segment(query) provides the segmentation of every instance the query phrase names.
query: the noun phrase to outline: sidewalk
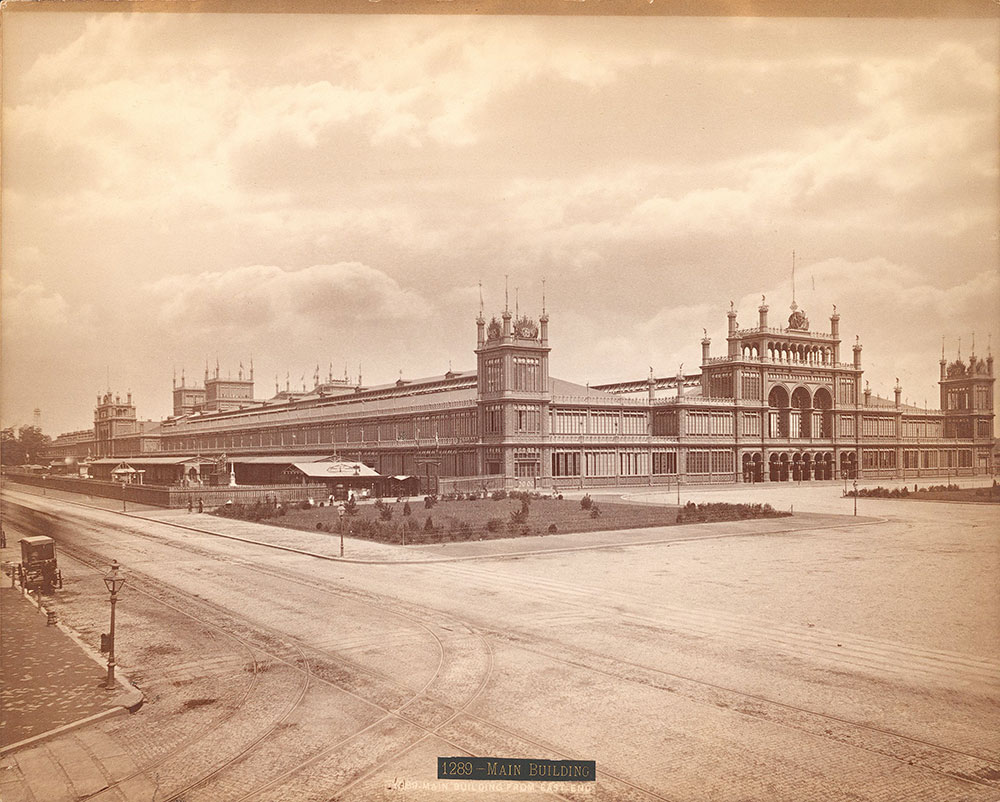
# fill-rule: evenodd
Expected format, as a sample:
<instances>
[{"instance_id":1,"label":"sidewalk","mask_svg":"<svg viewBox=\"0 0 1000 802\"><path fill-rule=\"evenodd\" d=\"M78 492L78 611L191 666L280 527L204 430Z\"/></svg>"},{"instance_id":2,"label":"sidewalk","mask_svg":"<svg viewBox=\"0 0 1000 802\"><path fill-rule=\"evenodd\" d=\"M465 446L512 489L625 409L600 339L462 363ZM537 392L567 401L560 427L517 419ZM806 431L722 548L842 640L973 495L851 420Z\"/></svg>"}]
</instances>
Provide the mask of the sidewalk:
<instances>
[{"instance_id":1,"label":"sidewalk","mask_svg":"<svg viewBox=\"0 0 1000 802\"><path fill-rule=\"evenodd\" d=\"M120 685L113 692L103 689L106 672L62 627L48 625L44 610L38 608L17 588L12 588L8 577L2 576L4 587L0 588L0 725L0 749L43 735L97 714L120 710L138 702L141 697L137 692Z\"/></svg>"}]
</instances>

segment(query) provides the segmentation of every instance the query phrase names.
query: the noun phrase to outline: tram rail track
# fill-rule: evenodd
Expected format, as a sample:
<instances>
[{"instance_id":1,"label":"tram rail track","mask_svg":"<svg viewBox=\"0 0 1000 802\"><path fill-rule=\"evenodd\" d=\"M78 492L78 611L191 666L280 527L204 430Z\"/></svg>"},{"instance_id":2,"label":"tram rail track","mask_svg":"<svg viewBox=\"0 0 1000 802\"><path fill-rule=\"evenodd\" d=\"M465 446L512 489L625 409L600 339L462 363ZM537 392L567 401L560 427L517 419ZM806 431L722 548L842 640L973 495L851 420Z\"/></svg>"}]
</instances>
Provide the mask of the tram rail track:
<instances>
[{"instance_id":1,"label":"tram rail track","mask_svg":"<svg viewBox=\"0 0 1000 802\"><path fill-rule=\"evenodd\" d=\"M606 658L595 653L582 662L544 650L532 649L511 640L511 635L524 637L525 633L483 629L474 623L449 614L420 608L422 614L442 617L447 615L449 620L460 623L476 633L489 645L486 637L512 642L515 647L532 651L545 658L626 681L636 681L628 676L628 671L638 671L661 675L740 697L746 700L775 706L793 712L818 718L839 726L844 726L890 738L924 749L930 748L985 764L986 777L976 777L953 771L945 771L921 761L917 767L931 771L950 779L996 790L1000 785L993 777L1000 779L1000 764L993 758L906 735L887 729L875 727L807 708L756 695L703 680L672 673L619 658ZM442 737L436 730L456 721L462 715L482 724L526 743L534 744L556 754L562 754L549 745L466 710L482 692L488 681L488 676L474 695L465 705L432 730L427 727L419 740L435 736L467 753L469 749ZM344 589L333 589L302 578L300 574L273 567L248 566L251 569L279 580L303 583L319 591L359 601L367 597L365 602L383 611L387 610L385 603L378 604L374 594ZM797 727L791 727L844 746L854 747L915 766L912 761L886 751L866 747L856 742ZM647 796L658 799L668 799L655 791L641 786L599 768L598 773L610 780L621 783ZM336 793L346 792L417 744L413 743L403 747L390 758L354 780ZM188 544L185 548L224 562L231 561L223 556ZM322 760L317 754L289 773L289 777ZM618 666L619 670L612 670L595 664L593 658L608 660ZM240 800L249 800L264 790L258 789L243 796ZM171 527L170 522L142 519L148 523ZM743 709L731 709L733 714L750 715ZM767 720L780 726L791 726L768 718ZM131 531L130 534L145 537L144 533ZM340 744L328 748L332 753ZM659 689L669 691L670 687Z\"/></svg>"}]
</instances>

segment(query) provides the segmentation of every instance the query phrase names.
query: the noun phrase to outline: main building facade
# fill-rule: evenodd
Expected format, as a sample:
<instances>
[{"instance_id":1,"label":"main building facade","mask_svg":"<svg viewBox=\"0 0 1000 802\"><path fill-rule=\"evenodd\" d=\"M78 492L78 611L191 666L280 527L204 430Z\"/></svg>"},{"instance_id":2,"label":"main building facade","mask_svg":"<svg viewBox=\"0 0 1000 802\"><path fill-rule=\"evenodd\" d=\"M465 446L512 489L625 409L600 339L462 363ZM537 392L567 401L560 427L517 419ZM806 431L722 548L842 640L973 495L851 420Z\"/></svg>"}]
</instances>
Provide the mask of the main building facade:
<instances>
[{"instance_id":1,"label":"main building facade","mask_svg":"<svg viewBox=\"0 0 1000 802\"><path fill-rule=\"evenodd\" d=\"M320 382L318 371L311 392L277 392L270 400L253 401L253 377L228 382L206 372L205 388L174 387L174 415L158 424L137 421L132 400L99 396L92 438L79 431L56 438L51 455L127 459L178 457L263 459L269 455L333 455L368 466L384 476L420 476L422 488L468 490L500 486L555 487L651 485L676 483L813 481L846 478L950 477L993 473L993 358L940 361L940 410L903 405L898 380L891 400L872 395L863 381L861 344L850 345L850 361L842 361L839 316L834 306L827 332L812 331L804 313L794 303L786 325L771 326L763 299L754 328L739 328L736 310L729 309L726 354L713 356L709 337L703 338L701 372L587 387L549 376L549 318L544 309L537 321L505 311L487 323L482 311L477 319L476 370L370 387L341 379Z\"/></svg>"}]
</instances>

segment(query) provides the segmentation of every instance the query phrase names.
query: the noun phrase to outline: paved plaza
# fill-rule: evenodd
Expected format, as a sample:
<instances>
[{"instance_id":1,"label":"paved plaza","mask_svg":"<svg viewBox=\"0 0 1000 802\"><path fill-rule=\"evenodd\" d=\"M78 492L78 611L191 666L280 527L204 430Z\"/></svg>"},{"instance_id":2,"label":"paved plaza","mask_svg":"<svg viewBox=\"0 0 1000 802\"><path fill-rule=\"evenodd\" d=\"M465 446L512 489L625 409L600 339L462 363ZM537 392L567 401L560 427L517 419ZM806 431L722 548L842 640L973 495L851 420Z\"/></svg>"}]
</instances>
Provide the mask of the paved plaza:
<instances>
[{"instance_id":1,"label":"paved plaza","mask_svg":"<svg viewBox=\"0 0 1000 802\"><path fill-rule=\"evenodd\" d=\"M95 800L194 800L461 799L480 798L436 778L436 757L459 754L597 760L598 779L592 788L565 787L559 794L570 799L755 800L996 800L1000 795L1000 628L998 624L1000 557L995 507L860 498L858 518L841 485L682 488L683 500L760 501L797 512L793 518L410 548L347 540L347 562L337 560L338 538L173 511L138 511L136 517L6 490L7 531L27 525L26 509L49 512L67 586L54 601L61 618L89 641L106 627L107 603L97 566L115 557L131 577L119 603L120 665L146 694L143 709L44 743L44 760L56 766L85 752L103 780ZM41 802L30 781L45 762L17 750L1 759L4 798ZM646 503L676 500L648 487L627 494ZM551 790L539 787L517 798L549 798ZM60 799L80 798L67 778Z\"/></svg>"}]
</instances>

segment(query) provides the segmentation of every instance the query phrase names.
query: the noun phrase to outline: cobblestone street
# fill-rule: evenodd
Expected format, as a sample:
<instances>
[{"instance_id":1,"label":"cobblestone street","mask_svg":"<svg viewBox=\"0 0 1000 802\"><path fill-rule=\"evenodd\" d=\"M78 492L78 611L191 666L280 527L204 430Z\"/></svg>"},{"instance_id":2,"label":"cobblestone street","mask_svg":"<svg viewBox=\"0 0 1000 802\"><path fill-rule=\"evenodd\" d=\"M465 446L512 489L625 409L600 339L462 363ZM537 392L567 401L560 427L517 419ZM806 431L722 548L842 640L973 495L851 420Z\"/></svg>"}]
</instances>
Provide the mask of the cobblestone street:
<instances>
[{"instance_id":1,"label":"cobblestone street","mask_svg":"<svg viewBox=\"0 0 1000 802\"><path fill-rule=\"evenodd\" d=\"M143 708L2 756L0 771L4 800L190 800L472 799L436 777L436 757L460 754L596 760L599 779L592 789L565 787L559 795L580 799L747 800L996 800L1000 795L1000 629L998 625L1000 558L995 510L979 505L862 499L862 518L850 515L839 484L802 487L684 489L686 500L760 500L797 511L794 518L413 548L347 541L348 562L336 560L330 536L175 512L141 511L129 516L6 488L4 523L11 541L41 528L57 540L65 585L52 602L61 619L89 643L106 627L107 596L98 572L115 557L130 577L119 601L118 664L145 694ZM37 777L49 777L60 793L40 797ZM549 798L541 787L517 798Z\"/></svg>"}]
</instances>

